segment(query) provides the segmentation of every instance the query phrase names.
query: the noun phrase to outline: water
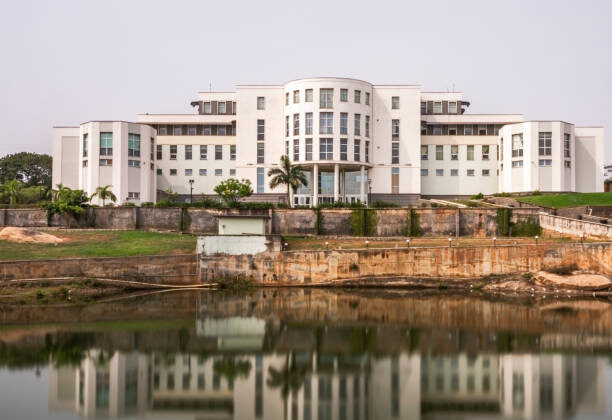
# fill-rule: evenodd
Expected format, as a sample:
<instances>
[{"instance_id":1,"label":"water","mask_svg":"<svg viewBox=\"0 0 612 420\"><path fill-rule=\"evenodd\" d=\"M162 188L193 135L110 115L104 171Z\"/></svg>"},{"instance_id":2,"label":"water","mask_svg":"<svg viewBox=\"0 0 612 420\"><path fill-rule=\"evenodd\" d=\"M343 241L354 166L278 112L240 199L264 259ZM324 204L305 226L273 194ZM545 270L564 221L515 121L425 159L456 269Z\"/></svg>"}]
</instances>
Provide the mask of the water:
<instances>
[{"instance_id":1,"label":"water","mask_svg":"<svg viewBox=\"0 0 612 420\"><path fill-rule=\"evenodd\" d=\"M434 292L268 289L239 294L193 291L145 294L86 305L65 305L26 307L0 307L0 419L75 419L84 418L169 419L227 419L364 420L457 418L502 419L612 419L612 307L608 301L504 298Z\"/></svg>"}]
</instances>

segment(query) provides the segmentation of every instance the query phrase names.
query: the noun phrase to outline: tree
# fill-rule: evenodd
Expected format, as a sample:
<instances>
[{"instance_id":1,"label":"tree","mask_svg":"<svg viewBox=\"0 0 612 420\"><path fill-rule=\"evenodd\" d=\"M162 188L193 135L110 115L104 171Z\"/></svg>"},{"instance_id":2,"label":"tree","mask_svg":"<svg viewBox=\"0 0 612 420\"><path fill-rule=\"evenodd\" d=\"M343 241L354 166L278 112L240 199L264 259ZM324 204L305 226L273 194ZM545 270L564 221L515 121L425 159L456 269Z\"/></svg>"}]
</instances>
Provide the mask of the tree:
<instances>
[{"instance_id":1,"label":"tree","mask_svg":"<svg viewBox=\"0 0 612 420\"><path fill-rule=\"evenodd\" d=\"M290 393L299 391L305 379L306 373L306 369L297 365L295 361L295 358L292 353L287 353L285 362L280 370L270 365L268 372L267 386L271 388L279 388L283 402L283 418L287 418L287 414L288 398Z\"/></svg>"},{"instance_id":2,"label":"tree","mask_svg":"<svg viewBox=\"0 0 612 420\"><path fill-rule=\"evenodd\" d=\"M90 202L96 195L103 201L103 207L105 204L106 199L110 199L113 203L117 201L117 197L115 195L110 189L113 186L109 185L105 185L107 186L102 186L97 188L90 198Z\"/></svg>"},{"instance_id":3,"label":"tree","mask_svg":"<svg viewBox=\"0 0 612 420\"><path fill-rule=\"evenodd\" d=\"M24 184L14 179L3 185L0 187L4 193L8 195L9 199L9 204L14 205L18 203L20 195L20 191L21 191Z\"/></svg>"},{"instance_id":4,"label":"tree","mask_svg":"<svg viewBox=\"0 0 612 420\"><path fill-rule=\"evenodd\" d=\"M52 191L53 197L53 201L42 206L47 210L48 217L50 217L54 214L58 214L67 213L75 216L83 213L85 207L89 199L83 190L73 190L58 183L57 189Z\"/></svg>"},{"instance_id":5,"label":"tree","mask_svg":"<svg viewBox=\"0 0 612 420\"><path fill-rule=\"evenodd\" d=\"M216 186L214 190L229 207L237 207L239 204L239 199L246 197L251 196L253 192L250 181L246 179L240 180L234 178L230 178L223 181Z\"/></svg>"},{"instance_id":6,"label":"tree","mask_svg":"<svg viewBox=\"0 0 612 420\"><path fill-rule=\"evenodd\" d=\"M291 197L291 192L296 193L298 188L309 183L303 171L302 167L298 165L292 165L289 159L286 155L283 155L280 160L280 168L273 168L268 171L268 175L273 177L270 181L269 186L273 189L280 185L285 185L287 188L287 196L288 204L292 206Z\"/></svg>"},{"instance_id":7,"label":"tree","mask_svg":"<svg viewBox=\"0 0 612 420\"><path fill-rule=\"evenodd\" d=\"M12 180L18 180L27 186L44 185L51 187L51 175L52 159L50 155L25 152L11 154L0 158L0 183L6 183Z\"/></svg>"}]
</instances>

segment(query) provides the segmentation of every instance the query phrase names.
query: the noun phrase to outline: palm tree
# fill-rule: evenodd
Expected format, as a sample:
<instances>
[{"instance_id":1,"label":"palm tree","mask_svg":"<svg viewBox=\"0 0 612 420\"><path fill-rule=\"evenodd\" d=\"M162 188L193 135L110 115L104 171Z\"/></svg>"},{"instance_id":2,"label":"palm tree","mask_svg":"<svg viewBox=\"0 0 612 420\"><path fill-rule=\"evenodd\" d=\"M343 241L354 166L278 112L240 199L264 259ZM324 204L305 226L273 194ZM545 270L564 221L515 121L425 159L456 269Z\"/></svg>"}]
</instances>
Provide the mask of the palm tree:
<instances>
[{"instance_id":1,"label":"palm tree","mask_svg":"<svg viewBox=\"0 0 612 420\"><path fill-rule=\"evenodd\" d=\"M106 199L110 199L113 203L117 201L117 197L115 195L110 189L113 186L109 185L105 185L107 186L98 187L95 192L90 198L90 202L96 195L103 201L103 206L105 205L105 201Z\"/></svg>"},{"instance_id":2,"label":"palm tree","mask_svg":"<svg viewBox=\"0 0 612 420\"><path fill-rule=\"evenodd\" d=\"M267 386L271 388L279 388L283 402L283 418L286 420L287 416L288 398L291 393L299 391L303 384L306 376L306 369L297 365L293 353L287 353L285 363L280 369L270 366L268 372Z\"/></svg>"},{"instance_id":3,"label":"palm tree","mask_svg":"<svg viewBox=\"0 0 612 420\"><path fill-rule=\"evenodd\" d=\"M12 205L17 204L20 194L20 192L23 187L22 183L16 180L11 180L6 184L1 186L2 191L9 196L9 204Z\"/></svg>"},{"instance_id":4,"label":"palm tree","mask_svg":"<svg viewBox=\"0 0 612 420\"><path fill-rule=\"evenodd\" d=\"M295 193L299 187L307 184L308 182L307 178L303 171L302 167L298 165L292 165L288 156L284 155L280 158L280 168L273 168L268 171L268 175L273 177L270 181L269 186L273 189L280 185L284 185L287 186L287 196L288 204L292 206L291 197L291 192Z\"/></svg>"}]
</instances>

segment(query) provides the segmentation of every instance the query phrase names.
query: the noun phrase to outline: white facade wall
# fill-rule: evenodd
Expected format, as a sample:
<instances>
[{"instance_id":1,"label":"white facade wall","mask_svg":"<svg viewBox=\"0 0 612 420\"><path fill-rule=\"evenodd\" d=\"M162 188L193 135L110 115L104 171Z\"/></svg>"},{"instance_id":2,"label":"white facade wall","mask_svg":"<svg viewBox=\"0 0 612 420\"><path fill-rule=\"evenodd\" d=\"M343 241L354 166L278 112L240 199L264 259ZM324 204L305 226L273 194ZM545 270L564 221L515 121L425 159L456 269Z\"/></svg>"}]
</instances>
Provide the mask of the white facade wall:
<instances>
[{"instance_id":1,"label":"white facade wall","mask_svg":"<svg viewBox=\"0 0 612 420\"><path fill-rule=\"evenodd\" d=\"M52 164L52 187L56 188L59 183L69 188L75 189L79 187L79 170L81 163L79 152L79 127L53 127Z\"/></svg>"}]
</instances>

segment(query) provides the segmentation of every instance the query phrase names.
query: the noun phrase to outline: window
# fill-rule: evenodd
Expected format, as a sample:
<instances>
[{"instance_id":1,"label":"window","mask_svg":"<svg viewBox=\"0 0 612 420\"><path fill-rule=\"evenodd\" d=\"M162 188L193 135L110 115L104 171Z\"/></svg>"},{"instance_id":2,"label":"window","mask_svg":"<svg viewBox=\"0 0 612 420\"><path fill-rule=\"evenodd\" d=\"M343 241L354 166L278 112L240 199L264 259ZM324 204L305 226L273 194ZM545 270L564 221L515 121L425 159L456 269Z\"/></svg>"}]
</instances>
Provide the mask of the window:
<instances>
[{"instance_id":1,"label":"window","mask_svg":"<svg viewBox=\"0 0 612 420\"><path fill-rule=\"evenodd\" d=\"M156 170L156 174L158 175L162 175L162 169L157 168L159 169Z\"/></svg>"},{"instance_id":2,"label":"window","mask_svg":"<svg viewBox=\"0 0 612 420\"><path fill-rule=\"evenodd\" d=\"M310 135L312 134L313 126L313 115L311 112L307 112L306 114L305 112L305 134Z\"/></svg>"},{"instance_id":3,"label":"window","mask_svg":"<svg viewBox=\"0 0 612 420\"><path fill-rule=\"evenodd\" d=\"M438 124L434 125L433 126L433 135L442 135L442 126Z\"/></svg>"},{"instance_id":4,"label":"window","mask_svg":"<svg viewBox=\"0 0 612 420\"><path fill-rule=\"evenodd\" d=\"M488 145L482 145L482 160L489 160L490 148L490 146Z\"/></svg>"},{"instance_id":5,"label":"window","mask_svg":"<svg viewBox=\"0 0 612 420\"><path fill-rule=\"evenodd\" d=\"M444 172L444 170L442 169L436 169L436 176L443 176Z\"/></svg>"},{"instance_id":6,"label":"window","mask_svg":"<svg viewBox=\"0 0 612 420\"><path fill-rule=\"evenodd\" d=\"M221 145L215 145L215 160L222 160L223 158L223 146Z\"/></svg>"},{"instance_id":7,"label":"window","mask_svg":"<svg viewBox=\"0 0 612 420\"><path fill-rule=\"evenodd\" d=\"M360 114L355 114L354 117L354 135L356 136L360 136Z\"/></svg>"},{"instance_id":8,"label":"window","mask_svg":"<svg viewBox=\"0 0 612 420\"><path fill-rule=\"evenodd\" d=\"M565 160L564 163L564 167L567 168L571 168L571 161L569 160Z\"/></svg>"},{"instance_id":9,"label":"window","mask_svg":"<svg viewBox=\"0 0 612 420\"><path fill-rule=\"evenodd\" d=\"M392 109L400 109L400 98L397 96L393 96L392 99Z\"/></svg>"},{"instance_id":10,"label":"window","mask_svg":"<svg viewBox=\"0 0 612 420\"><path fill-rule=\"evenodd\" d=\"M158 128L158 135L162 135L163 136L167 135L167 129L166 125L159 125Z\"/></svg>"},{"instance_id":11,"label":"window","mask_svg":"<svg viewBox=\"0 0 612 420\"><path fill-rule=\"evenodd\" d=\"M428 160L428 146L426 145L422 145L421 148L421 160Z\"/></svg>"},{"instance_id":12,"label":"window","mask_svg":"<svg viewBox=\"0 0 612 420\"><path fill-rule=\"evenodd\" d=\"M100 159L99 167L100 166L112 166L112 159Z\"/></svg>"},{"instance_id":13,"label":"window","mask_svg":"<svg viewBox=\"0 0 612 420\"><path fill-rule=\"evenodd\" d=\"M289 130L290 132L289 123L289 116L285 116L285 136L288 137L289 137Z\"/></svg>"},{"instance_id":14,"label":"window","mask_svg":"<svg viewBox=\"0 0 612 420\"><path fill-rule=\"evenodd\" d=\"M87 157L88 155L88 133L85 133L83 136L83 157Z\"/></svg>"},{"instance_id":15,"label":"window","mask_svg":"<svg viewBox=\"0 0 612 420\"><path fill-rule=\"evenodd\" d=\"M199 169L199 176L207 176L207 169L203 168Z\"/></svg>"},{"instance_id":16,"label":"window","mask_svg":"<svg viewBox=\"0 0 612 420\"><path fill-rule=\"evenodd\" d=\"M421 123L421 135L426 135L427 133L427 123L423 121Z\"/></svg>"},{"instance_id":17,"label":"window","mask_svg":"<svg viewBox=\"0 0 612 420\"><path fill-rule=\"evenodd\" d=\"M257 163L259 164L263 164L264 162L264 143L262 142L258 142L257 145Z\"/></svg>"},{"instance_id":18,"label":"window","mask_svg":"<svg viewBox=\"0 0 612 420\"><path fill-rule=\"evenodd\" d=\"M474 145L468 145L467 148L467 160L474 160Z\"/></svg>"},{"instance_id":19,"label":"window","mask_svg":"<svg viewBox=\"0 0 612 420\"><path fill-rule=\"evenodd\" d=\"M112 133L103 132L105 133L100 133L100 155L103 156L112 156L113 152L112 137Z\"/></svg>"},{"instance_id":20,"label":"window","mask_svg":"<svg viewBox=\"0 0 612 420\"><path fill-rule=\"evenodd\" d=\"M299 161L299 139L294 139L293 142L293 160L295 161Z\"/></svg>"},{"instance_id":21,"label":"window","mask_svg":"<svg viewBox=\"0 0 612 420\"><path fill-rule=\"evenodd\" d=\"M212 133L211 126L209 125L205 125L203 128L203 135L211 135Z\"/></svg>"},{"instance_id":22,"label":"window","mask_svg":"<svg viewBox=\"0 0 612 420\"><path fill-rule=\"evenodd\" d=\"M226 128L228 128L224 125L221 125L217 127L217 135L222 136L226 135Z\"/></svg>"},{"instance_id":23,"label":"window","mask_svg":"<svg viewBox=\"0 0 612 420\"><path fill-rule=\"evenodd\" d=\"M333 139L331 138L321 138L320 141L320 155L319 159L322 160L333 160Z\"/></svg>"},{"instance_id":24,"label":"window","mask_svg":"<svg viewBox=\"0 0 612 420\"><path fill-rule=\"evenodd\" d=\"M226 112L226 102L218 102L217 105L217 110L218 114L225 114Z\"/></svg>"},{"instance_id":25,"label":"window","mask_svg":"<svg viewBox=\"0 0 612 420\"><path fill-rule=\"evenodd\" d=\"M348 89L340 89L340 101L343 102L347 102L348 100Z\"/></svg>"},{"instance_id":26,"label":"window","mask_svg":"<svg viewBox=\"0 0 612 420\"><path fill-rule=\"evenodd\" d=\"M341 113L340 114L340 135L344 135L348 134L348 121L347 123L348 117L348 113L343 112Z\"/></svg>"},{"instance_id":27,"label":"window","mask_svg":"<svg viewBox=\"0 0 612 420\"><path fill-rule=\"evenodd\" d=\"M512 162L512 167L515 168L519 168L523 167L523 160L515 160L513 161Z\"/></svg>"},{"instance_id":28,"label":"window","mask_svg":"<svg viewBox=\"0 0 612 420\"><path fill-rule=\"evenodd\" d=\"M192 169L185 169L184 171L184 175L187 176L192 176L193 172Z\"/></svg>"},{"instance_id":29,"label":"window","mask_svg":"<svg viewBox=\"0 0 612 420\"><path fill-rule=\"evenodd\" d=\"M428 176L428 169L421 169L421 176Z\"/></svg>"},{"instance_id":30,"label":"window","mask_svg":"<svg viewBox=\"0 0 612 420\"><path fill-rule=\"evenodd\" d=\"M450 175L453 176L458 176L458 169L451 169L451 171Z\"/></svg>"},{"instance_id":31,"label":"window","mask_svg":"<svg viewBox=\"0 0 612 420\"><path fill-rule=\"evenodd\" d=\"M552 160L550 159L540 159L539 162L539 166L543 167L550 166L551 166L552 162Z\"/></svg>"},{"instance_id":32,"label":"window","mask_svg":"<svg viewBox=\"0 0 612 420\"><path fill-rule=\"evenodd\" d=\"M197 129L198 128L194 125L189 125L188 128L188 135L196 135Z\"/></svg>"},{"instance_id":33,"label":"window","mask_svg":"<svg viewBox=\"0 0 612 420\"><path fill-rule=\"evenodd\" d=\"M128 192L128 199L139 199L139 192Z\"/></svg>"},{"instance_id":34,"label":"window","mask_svg":"<svg viewBox=\"0 0 612 420\"><path fill-rule=\"evenodd\" d=\"M346 139L340 139L340 160L347 160L348 156L348 140Z\"/></svg>"},{"instance_id":35,"label":"window","mask_svg":"<svg viewBox=\"0 0 612 420\"><path fill-rule=\"evenodd\" d=\"M289 92L285 93L285 105L288 106L289 104L289 93L287 93Z\"/></svg>"},{"instance_id":36,"label":"window","mask_svg":"<svg viewBox=\"0 0 612 420\"><path fill-rule=\"evenodd\" d=\"M457 126L455 125L449 125L448 128L448 135L457 135Z\"/></svg>"},{"instance_id":37,"label":"window","mask_svg":"<svg viewBox=\"0 0 612 420\"><path fill-rule=\"evenodd\" d=\"M420 104L421 113L422 115L427 114L427 103L422 101Z\"/></svg>"},{"instance_id":38,"label":"window","mask_svg":"<svg viewBox=\"0 0 612 420\"><path fill-rule=\"evenodd\" d=\"M486 125L479 125L478 128L478 135L487 135L487 129Z\"/></svg>"},{"instance_id":39,"label":"window","mask_svg":"<svg viewBox=\"0 0 612 420\"><path fill-rule=\"evenodd\" d=\"M131 167L140 168L140 161L138 160L128 160L128 167Z\"/></svg>"},{"instance_id":40,"label":"window","mask_svg":"<svg viewBox=\"0 0 612 420\"><path fill-rule=\"evenodd\" d=\"M176 125L174 125L173 128L173 135L178 136L178 135L182 135L182 126Z\"/></svg>"},{"instance_id":41,"label":"window","mask_svg":"<svg viewBox=\"0 0 612 420\"><path fill-rule=\"evenodd\" d=\"M236 145L230 145L230 160L236 160Z\"/></svg>"},{"instance_id":42,"label":"window","mask_svg":"<svg viewBox=\"0 0 612 420\"><path fill-rule=\"evenodd\" d=\"M294 90L293 93L293 103L295 104L299 103L300 100L299 95L299 90Z\"/></svg>"},{"instance_id":43,"label":"window","mask_svg":"<svg viewBox=\"0 0 612 420\"><path fill-rule=\"evenodd\" d=\"M542 156L551 156L552 152L551 141L551 132L539 132L539 155Z\"/></svg>"},{"instance_id":44,"label":"window","mask_svg":"<svg viewBox=\"0 0 612 420\"><path fill-rule=\"evenodd\" d=\"M356 139L355 141L354 139L354 161L359 161L361 160L360 155L360 140Z\"/></svg>"},{"instance_id":45,"label":"window","mask_svg":"<svg viewBox=\"0 0 612 420\"><path fill-rule=\"evenodd\" d=\"M443 160L444 156L443 155L443 145L436 145L436 160Z\"/></svg>"},{"instance_id":46,"label":"window","mask_svg":"<svg viewBox=\"0 0 612 420\"><path fill-rule=\"evenodd\" d=\"M230 169L230 176L235 176L236 174L236 169Z\"/></svg>"},{"instance_id":47,"label":"window","mask_svg":"<svg viewBox=\"0 0 612 420\"><path fill-rule=\"evenodd\" d=\"M371 93L367 92L365 94L365 105L370 105L370 94Z\"/></svg>"},{"instance_id":48,"label":"window","mask_svg":"<svg viewBox=\"0 0 612 420\"><path fill-rule=\"evenodd\" d=\"M449 102L448 105L448 110L449 114L457 114L457 102Z\"/></svg>"},{"instance_id":49,"label":"window","mask_svg":"<svg viewBox=\"0 0 612 420\"><path fill-rule=\"evenodd\" d=\"M441 114L442 112L442 102L433 102L433 113L436 114Z\"/></svg>"},{"instance_id":50,"label":"window","mask_svg":"<svg viewBox=\"0 0 612 420\"><path fill-rule=\"evenodd\" d=\"M565 158L569 158L571 157L570 152L570 134L566 133L564 133L564 156ZM567 166L565 167L570 167L568 166Z\"/></svg>"},{"instance_id":51,"label":"window","mask_svg":"<svg viewBox=\"0 0 612 420\"><path fill-rule=\"evenodd\" d=\"M150 139L150 160L153 161L154 161L154 152L155 150L154 139L152 136Z\"/></svg>"},{"instance_id":52,"label":"window","mask_svg":"<svg viewBox=\"0 0 612 420\"><path fill-rule=\"evenodd\" d=\"M191 160L192 158L192 145L185 145L185 160Z\"/></svg>"},{"instance_id":53,"label":"window","mask_svg":"<svg viewBox=\"0 0 612 420\"><path fill-rule=\"evenodd\" d=\"M222 176L222 169L215 169L215 176Z\"/></svg>"},{"instance_id":54,"label":"window","mask_svg":"<svg viewBox=\"0 0 612 420\"><path fill-rule=\"evenodd\" d=\"M200 160L207 160L207 145L200 145Z\"/></svg>"},{"instance_id":55,"label":"window","mask_svg":"<svg viewBox=\"0 0 612 420\"><path fill-rule=\"evenodd\" d=\"M482 176L489 176L490 174L490 170L488 169L482 169Z\"/></svg>"},{"instance_id":56,"label":"window","mask_svg":"<svg viewBox=\"0 0 612 420\"><path fill-rule=\"evenodd\" d=\"M264 110L265 108L265 97L257 97L257 109L260 110Z\"/></svg>"},{"instance_id":57,"label":"window","mask_svg":"<svg viewBox=\"0 0 612 420\"><path fill-rule=\"evenodd\" d=\"M83 160L82 162L82 166L83 168L88 167L88 160Z\"/></svg>"},{"instance_id":58,"label":"window","mask_svg":"<svg viewBox=\"0 0 612 420\"><path fill-rule=\"evenodd\" d=\"M367 141L365 143L365 159L366 163L368 163L370 162L369 147L370 143L371 142Z\"/></svg>"},{"instance_id":59,"label":"window","mask_svg":"<svg viewBox=\"0 0 612 420\"><path fill-rule=\"evenodd\" d=\"M392 142L392 156L391 163L394 164L399 164L399 142Z\"/></svg>"},{"instance_id":60,"label":"window","mask_svg":"<svg viewBox=\"0 0 612 420\"><path fill-rule=\"evenodd\" d=\"M392 122L392 137L395 138L399 138L400 120L398 119L393 119Z\"/></svg>"},{"instance_id":61,"label":"window","mask_svg":"<svg viewBox=\"0 0 612 420\"><path fill-rule=\"evenodd\" d=\"M467 176L475 176L475 170L473 169L467 169Z\"/></svg>"},{"instance_id":62,"label":"window","mask_svg":"<svg viewBox=\"0 0 612 420\"><path fill-rule=\"evenodd\" d=\"M162 145L157 145L156 148L156 159L158 160L162 160Z\"/></svg>"},{"instance_id":63,"label":"window","mask_svg":"<svg viewBox=\"0 0 612 420\"><path fill-rule=\"evenodd\" d=\"M451 145L451 160L458 160L458 145Z\"/></svg>"},{"instance_id":64,"label":"window","mask_svg":"<svg viewBox=\"0 0 612 420\"><path fill-rule=\"evenodd\" d=\"M299 114L293 114L293 135L295 136L299 135L299 124L300 126L299 119Z\"/></svg>"},{"instance_id":65,"label":"window","mask_svg":"<svg viewBox=\"0 0 612 420\"><path fill-rule=\"evenodd\" d=\"M204 114L211 114L211 102L204 102L203 105L204 110Z\"/></svg>"},{"instance_id":66,"label":"window","mask_svg":"<svg viewBox=\"0 0 612 420\"><path fill-rule=\"evenodd\" d=\"M391 177L392 184L391 193L394 194L399 194L399 183L400 179L399 174L399 168L395 167L391 168L391 172L392 178Z\"/></svg>"},{"instance_id":67,"label":"window","mask_svg":"<svg viewBox=\"0 0 612 420\"><path fill-rule=\"evenodd\" d=\"M361 103L361 91L359 90L355 90L354 93L354 102L357 103Z\"/></svg>"},{"instance_id":68,"label":"window","mask_svg":"<svg viewBox=\"0 0 612 420\"><path fill-rule=\"evenodd\" d=\"M319 130L320 134L332 134L333 130L333 113L329 112L321 112L320 115L320 128Z\"/></svg>"},{"instance_id":69,"label":"window","mask_svg":"<svg viewBox=\"0 0 612 420\"><path fill-rule=\"evenodd\" d=\"M260 167L258 167L256 171L257 175L257 193L264 193L264 168Z\"/></svg>"},{"instance_id":70,"label":"window","mask_svg":"<svg viewBox=\"0 0 612 420\"><path fill-rule=\"evenodd\" d=\"M472 125L465 125L464 128L464 135L472 135L473 133L473 129Z\"/></svg>"},{"instance_id":71,"label":"window","mask_svg":"<svg viewBox=\"0 0 612 420\"><path fill-rule=\"evenodd\" d=\"M264 140L265 134L265 120L261 119L258 119L257 122L257 140L259 141Z\"/></svg>"},{"instance_id":72,"label":"window","mask_svg":"<svg viewBox=\"0 0 612 420\"><path fill-rule=\"evenodd\" d=\"M310 138L306 139L305 156L305 160L310 161L312 160L312 140L313 139Z\"/></svg>"},{"instance_id":73,"label":"window","mask_svg":"<svg viewBox=\"0 0 612 420\"><path fill-rule=\"evenodd\" d=\"M332 108L333 106L333 89L328 88L326 89L320 89L320 108Z\"/></svg>"},{"instance_id":74,"label":"window","mask_svg":"<svg viewBox=\"0 0 612 420\"><path fill-rule=\"evenodd\" d=\"M306 89L305 92L305 102L312 102L313 100L313 89Z\"/></svg>"},{"instance_id":75,"label":"window","mask_svg":"<svg viewBox=\"0 0 612 420\"><path fill-rule=\"evenodd\" d=\"M368 115L366 115L365 120L365 135L366 137L370 137L370 116Z\"/></svg>"},{"instance_id":76,"label":"window","mask_svg":"<svg viewBox=\"0 0 612 420\"><path fill-rule=\"evenodd\" d=\"M513 135L512 136L512 157L522 157L523 155L523 135L521 134L515 134Z\"/></svg>"},{"instance_id":77,"label":"window","mask_svg":"<svg viewBox=\"0 0 612 420\"><path fill-rule=\"evenodd\" d=\"M170 168L169 173L171 176L176 176L177 174L177 169L171 169Z\"/></svg>"},{"instance_id":78,"label":"window","mask_svg":"<svg viewBox=\"0 0 612 420\"><path fill-rule=\"evenodd\" d=\"M170 160L176 160L177 158L177 145L170 145Z\"/></svg>"}]
</instances>

